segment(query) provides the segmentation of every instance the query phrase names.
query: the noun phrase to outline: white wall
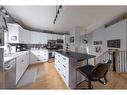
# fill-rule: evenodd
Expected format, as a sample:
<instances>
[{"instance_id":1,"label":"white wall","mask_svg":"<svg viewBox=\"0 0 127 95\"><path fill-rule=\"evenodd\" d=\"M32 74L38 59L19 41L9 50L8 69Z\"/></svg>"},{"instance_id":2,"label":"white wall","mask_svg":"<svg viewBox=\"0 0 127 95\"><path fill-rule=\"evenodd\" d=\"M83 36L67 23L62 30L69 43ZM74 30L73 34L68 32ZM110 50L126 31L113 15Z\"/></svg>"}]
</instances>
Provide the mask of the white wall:
<instances>
[{"instance_id":1,"label":"white wall","mask_svg":"<svg viewBox=\"0 0 127 95\"><path fill-rule=\"evenodd\" d=\"M70 37L74 37L74 43L70 43L70 49L71 51L75 51L78 52L79 51L80 41L80 35L81 27L75 27L73 31L70 32Z\"/></svg>"},{"instance_id":2,"label":"white wall","mask_svg":"<svg viewBox=\"0 0 127 95\"><path fill-rule=\"evenodd\" d=\"M92 52L90 53L97 55L95 56L99 56L100 55L108 49L107 46L107 40L120 39L121 41L121 48L118 50L126 50L126 45L127 45L126 41L127 43L126 39L127 35L126 37L126 20L119 22L108 27L107 28L101 27L97 29L93 32L92 33ZM102 41L102 45L100 45L101 47L101 53L96 53L95 50L95 45L93 45L93 41L100 41L101 40Z\"/></svg>"}]
</instances>

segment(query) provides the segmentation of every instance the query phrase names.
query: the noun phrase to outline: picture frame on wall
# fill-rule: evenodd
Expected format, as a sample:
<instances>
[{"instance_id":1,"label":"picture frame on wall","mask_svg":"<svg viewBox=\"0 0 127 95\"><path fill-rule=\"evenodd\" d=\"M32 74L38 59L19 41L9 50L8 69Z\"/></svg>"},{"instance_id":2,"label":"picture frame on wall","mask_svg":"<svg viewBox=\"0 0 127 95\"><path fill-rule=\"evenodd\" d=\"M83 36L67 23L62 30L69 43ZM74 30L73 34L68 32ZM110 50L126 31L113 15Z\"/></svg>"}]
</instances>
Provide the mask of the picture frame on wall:
<instances>
[{"instance_id":1,"label":"picture frame on wall","mask_svg":"<svg viewBox=\"0 0 127 95\"><path fill-rule=\"evenodd\" d=\"M101 46L96 46L95 49L96 54L97 53L101 53Z\"/></svg>"},{"instance_id":2,"label":"picture frame on wall","mask_svg":"<svg viewBox=\"0 0 127 95\"><path fill-rule=\"evenodd\" d=\"M96 45L102 45L102 41L94 41L93 44Z\"/></svg>"},{"instance_id":3,"label":"picture frame on wall","mask_svg":"<svg viewBox=\"0 0 127 95\"><path fill-rule=\"evenodd\" d=\"M70 37L70 43L74 43L74 37Z\"/></svg>"},{"instance_id":4,"label":"picture frame on wall","mask_svg":"<svg viewBox=\"0 0 127 95\"><path fill-rule=\"evenodd\" d=\"M107 47L112 48L120 48L121 47L120 44L121 43L120 39L115 39L113 40L107 40Z\"/></svg>"}]
</instances>

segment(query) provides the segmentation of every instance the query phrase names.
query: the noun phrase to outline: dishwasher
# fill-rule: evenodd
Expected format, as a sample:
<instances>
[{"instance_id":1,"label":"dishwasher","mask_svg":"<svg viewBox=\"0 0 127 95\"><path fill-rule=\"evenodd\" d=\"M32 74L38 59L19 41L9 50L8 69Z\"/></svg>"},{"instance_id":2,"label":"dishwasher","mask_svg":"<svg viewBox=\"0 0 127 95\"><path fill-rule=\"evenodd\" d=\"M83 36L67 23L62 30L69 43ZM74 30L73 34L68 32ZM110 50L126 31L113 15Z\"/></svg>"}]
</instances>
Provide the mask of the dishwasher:
<instances>
[{"instance_id":1,"label":"dishwasher","mask_svg":"<svg viewBox=\"0 0 127 95\"><path fill-rule=\"evenodd\" d=\"M4 72L5 76L5 89L12 89L16 88L16 61L17 60L13 59L5 63L4 64L4 71L5 73Z\"/></svg>"}]
</instances>

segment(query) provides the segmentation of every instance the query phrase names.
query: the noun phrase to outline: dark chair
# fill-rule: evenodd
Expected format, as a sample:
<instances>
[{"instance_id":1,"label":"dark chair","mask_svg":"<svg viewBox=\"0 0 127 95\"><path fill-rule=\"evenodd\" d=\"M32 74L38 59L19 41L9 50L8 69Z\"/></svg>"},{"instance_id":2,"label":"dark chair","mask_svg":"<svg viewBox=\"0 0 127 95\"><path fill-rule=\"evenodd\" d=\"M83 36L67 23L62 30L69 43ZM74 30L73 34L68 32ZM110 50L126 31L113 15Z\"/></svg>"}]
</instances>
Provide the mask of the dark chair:
<instances>
[{"instance_id":1,"label":"dark chair","mask_svg":"<svg viewBox=\"0 0 127 95\"><path fill-rule=\"evenodd\" d=\"M107 63L98 63L98 64L94 66L90 65L87 65L77 68L77 72L78 71L88 79L86 80L85 80L77 84L77 86L83 82L86 81L88 82L88 88L91 89L92 88L91 81L98 81L103 84L107 84L108 81L107 80L106 75L110 67L111 62L112 63L110 59Z\"/></svg>"}]
</instances>

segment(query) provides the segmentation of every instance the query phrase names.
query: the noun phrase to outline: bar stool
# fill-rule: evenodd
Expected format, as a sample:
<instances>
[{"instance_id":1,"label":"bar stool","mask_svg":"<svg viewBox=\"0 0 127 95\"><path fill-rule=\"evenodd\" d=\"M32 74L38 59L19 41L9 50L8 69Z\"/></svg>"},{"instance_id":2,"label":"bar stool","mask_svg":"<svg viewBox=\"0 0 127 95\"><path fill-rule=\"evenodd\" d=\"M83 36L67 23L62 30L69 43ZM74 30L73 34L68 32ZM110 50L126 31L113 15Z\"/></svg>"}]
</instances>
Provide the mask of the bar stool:
<instances>
[{"instance_id":1,"label":"bar stool","mask_svg":"<svg viewBox=\"0 0 127 95\"><path fill-rule=\"evenodd\" d=\"M90 65L86 65L78 68L76 70L82 74L83 76L87 78L87 80L84 80L77 84L76 83L76 87L82 83L82 82L87 81L88 83L88 89L92 89L93 88L91 82L94 81L98 81L103 84L107 84L107 82L108 82L106 77L108 70L110 66L111 60L110 60L106 63L98 63L98 64L94 66ZM77 74L76 77L77 79Z\"/></svg>"}]
</instances>

